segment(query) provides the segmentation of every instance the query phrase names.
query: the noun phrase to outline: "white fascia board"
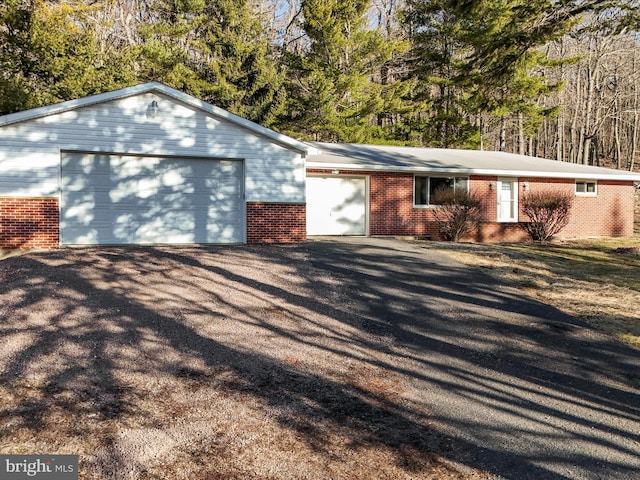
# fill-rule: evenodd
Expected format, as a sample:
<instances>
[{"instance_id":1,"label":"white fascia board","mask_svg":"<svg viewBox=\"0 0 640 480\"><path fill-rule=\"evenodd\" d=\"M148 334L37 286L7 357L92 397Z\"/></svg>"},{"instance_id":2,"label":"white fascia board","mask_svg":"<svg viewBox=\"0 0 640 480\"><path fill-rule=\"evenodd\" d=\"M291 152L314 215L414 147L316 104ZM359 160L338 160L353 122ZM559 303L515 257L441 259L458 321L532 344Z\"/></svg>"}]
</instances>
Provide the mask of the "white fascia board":
<instances>
[{"instance_id":1,"label":"white fascia board","mask_svg":"<svg viewBox=\"0 0 640 480\"><path fill-rule=\"evenodd\" d=\"M307 161L306 164L307 168L316 169L377 171L407 173L423 173L446 174L448 173L466 175L498 176L511 177L554 178L593 180L606 180L629 181L640 182L640 174L626 172L622 172L614 174L563 172L548 172L521 170L474 169L437 167L389 166L334 163Z\"/></svg>"},{"instance_id":2,"label":"white fascia board","mask_svg":"<svg viewBox=\"0 0 640 480\"><path fill-rule=\"evenodd\" d=\"M307 147L307 152L309 156L315 156L319 155L323 153L322 150L321 150L314 146L309 144L305 144Z\"/></svg>"},{"instance_id":3,"label":"white fascia board","mask_svg":"<svg viewBox=\"0 0 640 480\"><path fill-rule=\"evenodd\" d=\"M316 148L240 117L220 108L205 102L185 93L158 82L150 82L143 84L123 88L118 90L67 101L52 105L41 107L6 115L0 117L0 127L61 113L79 108L85 107L155 91L160 92L181 102L192 106L213 115L226 120L259 135L267 138L283 146L291 148L305 154L316 153Z\"/></svg>"},{"instance_id":4,"label":"white fascia board","mask_svg":"<svg viewBox=\"0 0 640 480\"><path fill-rule=\"evenodd\" d=\"M158 88L163 85L157 82L151 82L104 93L81 98L19 112L6 115L0 117L0 127L11 124L18 123L61 113L79 108L90 106L132 96L140 93L144 93Z\"/></svg>"}]
</instances>

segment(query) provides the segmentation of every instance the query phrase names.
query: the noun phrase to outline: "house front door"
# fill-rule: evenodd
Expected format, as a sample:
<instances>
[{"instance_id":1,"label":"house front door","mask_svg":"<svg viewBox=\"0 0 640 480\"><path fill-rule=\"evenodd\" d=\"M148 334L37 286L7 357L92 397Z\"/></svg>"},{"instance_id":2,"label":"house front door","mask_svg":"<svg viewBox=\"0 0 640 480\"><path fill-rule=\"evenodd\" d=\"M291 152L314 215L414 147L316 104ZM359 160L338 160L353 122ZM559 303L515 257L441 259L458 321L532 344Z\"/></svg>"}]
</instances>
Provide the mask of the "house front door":
<instances>
[{"instance_id":1,"label":"house front door","mask_svg":"<svg viewBox=\"0 0 640 480\"><path fill-rule=\"evenodd\" d=\"M499 178L497 188L498 197L497 216L497 222L517 222L518 218L518 184L517 179L509 178Z\"/></svg>"}]
</instances>

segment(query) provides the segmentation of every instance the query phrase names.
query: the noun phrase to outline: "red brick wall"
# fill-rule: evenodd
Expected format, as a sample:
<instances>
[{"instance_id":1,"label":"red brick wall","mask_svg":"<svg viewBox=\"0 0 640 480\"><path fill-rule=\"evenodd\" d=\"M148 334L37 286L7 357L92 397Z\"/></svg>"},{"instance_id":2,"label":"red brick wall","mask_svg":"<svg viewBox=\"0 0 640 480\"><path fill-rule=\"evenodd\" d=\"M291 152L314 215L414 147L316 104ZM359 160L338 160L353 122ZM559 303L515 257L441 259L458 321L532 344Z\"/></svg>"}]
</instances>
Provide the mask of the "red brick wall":
<instances>
[{"instance_id":1,"label":"red brick wall","mask_svg":"<svg viewBox=\"0 0 640 480\"><path fill-rule=\"evenodd\" d=\"M482 202L482 212L481 223L477 231L463 238L464 241L486 242L523 241L529 239L526 233L517 223L497 222L497 176L480 176L472 175L470 178L469 187L470 191L479 197ZM521 190L518 193L520 199Z\"/></svg>"},{"instance_id":2,"label":"red brick wall","mask_svg":"<svg viewBox=\"0 0 640 480\"><path fill-rule=\"evenodd\" d=\"M301 242L306 240L306 204L261 203L247 203L247 243L278 243Z\"/></svg>"},{"instance_id":3,"label":"red brick wall","mask_svg":"<svg viewBox=\"0 0 640 480\"><path fill-rule=\"evenodd\" d=\"M9 249L48 248L59 248L59 216L58 199L54 198L6 197L0 197L0 248Z\"/></svg>"},{"instance_id":4,"label":"red brick wall","mask_svg":"<svg viewBox=\"0 0 640 480\"><path fill-rule=\"evenodd\" d=\"M610 181L601 180L597 181L597 195L593 196L574 195L575 187L575 181L566 179L555 179L521 178L521 195L526 194L522 192L522 182L529 182L530 192L552 190L570 193L573 197L570 223L560 232L559 237L580 237L595 236L624 237L633 235L634 201L634 187L632 182ZM521 219L526 219L521 212Z\"/></svg>"},{"instance_id":5,"label":"red brick wall","mask_svg":"<svg viewBox=\"0 0 640 480\"><path fill-rule=\"evenodd\" d=\"M437 238L437 232L432 209L413 207L413 173L393 173L369 171L341 171L342 175L367 175L370 181L369 235L400 235L423 236ZM634 188L632 182L598 181L598 193L596 197L575 196L570 224L562 231L559 237L617 236L633 236L633 214ZM481 242L502 241L520 241L528 239L526 234L516 223L497 223L497 177L471 175L470 180L470 191L479 196L483 203L482 223L479 230L464 240ZM519 178L518 191L519 205L524 193L523 186L525 182L529 182L529 191L556 189L574 194L576 182L572 179L555 179ZM329 174L331 170L309 169L307 173L322 173ZM524 222L526 218L520 210L519 219Z\"/></svg>"},{"instance_id":6,"label":"red brick wall","mask_svg":"<svg viewBox=\"0 0 640 480\"><path fill-rule=\"evenodd\" d=\"M423 209L414 209L413 204L413 174L384 173L370 173L370 220L369 227L371 235L432 235L431 228L432 215L430 211Z\"/></svg>"}]
</instances>

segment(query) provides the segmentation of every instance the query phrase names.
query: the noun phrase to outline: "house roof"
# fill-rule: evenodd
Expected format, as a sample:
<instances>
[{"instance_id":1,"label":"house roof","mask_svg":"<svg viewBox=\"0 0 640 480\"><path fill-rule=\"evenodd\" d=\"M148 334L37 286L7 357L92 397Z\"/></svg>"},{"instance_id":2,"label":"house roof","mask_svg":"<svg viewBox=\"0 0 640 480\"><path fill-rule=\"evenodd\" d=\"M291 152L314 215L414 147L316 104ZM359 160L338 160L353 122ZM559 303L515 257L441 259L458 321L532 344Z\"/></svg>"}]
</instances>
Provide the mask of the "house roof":
<instances>
[{"instance_id":1,"label":"house roof","mask_svg":"<svg viewBox=\"0 0 640 480\"><path fill-rule=\"evenodd\" d=\"M4 126L27 121L85 107L146 93L157 92L173 98L178 101L203 111L211 115L225 120L261 136L265 137L283 146L306 153L314 151L314 147L264 127L175 89L158 82L150 82L120 89L113 91L77 99L6 115L0 117L0 128Z\"/></svg>"},{"instance_id":2,"label":"house roof","mask_svg":"<svg viewBox=\"0 0 640 480\"><path fill-rule=\"evenodd\" d=\"M349 170L362 170L408 172L471 174L497 176L561 178L572 178L588 180L607 180L640 181L640 174L626 171L595 167L503 152L407 147L310 142L321 152L307 157L307 168L325 168Z\"/></svg>"}]
</instances>

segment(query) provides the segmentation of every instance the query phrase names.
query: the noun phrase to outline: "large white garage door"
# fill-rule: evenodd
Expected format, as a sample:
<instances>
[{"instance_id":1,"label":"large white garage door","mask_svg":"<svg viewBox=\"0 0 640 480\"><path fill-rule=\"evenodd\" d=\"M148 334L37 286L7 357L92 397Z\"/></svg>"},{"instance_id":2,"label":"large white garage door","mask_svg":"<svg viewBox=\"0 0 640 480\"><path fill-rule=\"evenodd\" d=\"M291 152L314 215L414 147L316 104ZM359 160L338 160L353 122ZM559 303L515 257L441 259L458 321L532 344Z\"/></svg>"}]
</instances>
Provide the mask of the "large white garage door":
<instances>
[{"instance_id":1,"label":"large white garage door","mask_svg":"<svg viewBox=\"0 0 640 480\"><path fill-rule=\"evenodd\" d=\"M61 161L61 216L60 221L61 243L67 245L230 243L244 242L243 165L241 161L229 160L166 158L84 153L63 153Z\"/></svg>"},{"instance_id":2,"label":"large white garage door","mask_svg":"<svg viewBox=\"0 0 640 480\"><path fill-rule=\"evenodd\" d=\"M331 177L311 176L306 179L307 219L307 235L366 235L366 179L362 177Z\"/></svg>"}]
</instances>

